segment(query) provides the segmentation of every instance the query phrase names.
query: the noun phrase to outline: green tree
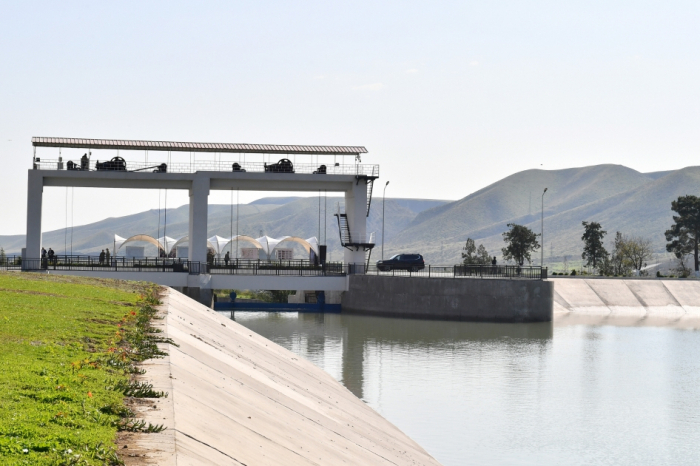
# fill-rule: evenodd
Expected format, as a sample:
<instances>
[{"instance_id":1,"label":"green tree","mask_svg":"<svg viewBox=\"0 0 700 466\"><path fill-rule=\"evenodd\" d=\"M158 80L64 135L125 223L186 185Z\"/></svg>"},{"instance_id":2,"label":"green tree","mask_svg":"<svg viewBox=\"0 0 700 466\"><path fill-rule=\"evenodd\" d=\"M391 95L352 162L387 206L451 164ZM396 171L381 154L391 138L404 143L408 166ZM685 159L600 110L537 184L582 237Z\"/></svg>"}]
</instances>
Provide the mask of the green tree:
<instances>
[{"instance_id":1,"label":"green tree","mask_svg":"<svg viewBox=\"0 0 700 466\"><path fill-rule=\"evenodd\" d=\"M623 250L625 258L632 266L636 270L641 271L646 261L652 258L652 252L651 240L637 236L633 237L625 238Z\"/></svg>"},{"instance_id":2,"label":"green tree","mask_svg":"<svg viewBox=\"0 0 700 466\"><path fill-rule=\"evenodd\" d=\"M666 251L673 253L678 260L678 266L676 270L681 277L687 277L690 273L690 269L687 268L685 263L686 257L690 255L693 251L693 243L686 229L680 229L678 236L674 239L673 235L669 235L667 230L666 235L667 240L672 241L666 245Z\"/></svg>"},{"instance_id":3,"label":"green tree","mask_svg":"<svg viewBox=\"0 0 700 466\"><path fill-rule=\"evenodd\" d=\"M4 250L4 248L0 247L0 265L6 265L7 259L6 254Z\"/></svg>"},{"instance_id":4,"label":"green tree","mask_svg":"<svg viewBox=\"0 0 700 466\"><path fill-rule=\"evenodd\" d=\"M481 243L477 249L477 254L476 252L478 263L482 265L486 265L490 263L491 262L491 258L489 253L485 247Z\"/></svg>"},{"instance_id":5,"label":"green tree","mask_svg":"<svg viewBox=\"0 0 700 466\"><path fill-rule=\"evenodd\" d=\"M625 255L626 243L625 237L618 230L614 239L613 250L611 257L612 271L614 275L624 276L629 274L630 265Z\"/></svg>"},{"instance_id":6,"label":"green tree","mask_svg":"<svg viewBox=\"0 0 700 466\"><path fill-rule=\"evenodd\" d=\"M595 269L599 268L599 266L605 259L609 255L603 245L603 238L607 232L602 229L600 223L583 221L584 232L582 238L584 245L582 256L582 259L586 260L586 266L591 266Z\"/></svg>"},{"instance_id":7,"label":"green tree","mask_svg":"<svg viewBox=\"0 0 700 466\"><path fill-rule=\"evenodd\" d=\"M677 200L673 201L671 205L672 210L678 214L673 216L674 224L665 233L666 238L669 242L666 246L667 251L675 253L674 250L682 251L689 247L692 250L694 258L694 269L697 273L699 269L698 245L700 238L700 198L692 195L679 196Z\"/></svg>"},{"instance_id":8,"label":"green tree","mask_svg":"<svg viewBox=\"0 0 700 466\"><path fill-rule=\"evenodd\" d=\"M502 249L503 259L508 260L513 259L518 265L523 265L525 261L531 262L531 253L539 249L540 246L537 240L537 234L525 226L516 224L507 224L509 230L503 233L503 238L507 246Z\"/></svg>"},{"instance_id":9,"label":"green tree","mask_svg":"<svg viewBox=\"0 0 700 466\"><path fill-rule=\"evenodd\" d=\"M462 252L463 265L474 265L479 264L484 265L490 263L490 257L488 252L482 243L477 248L473 239L468 238Z\"/></svg>"}]
</instances>

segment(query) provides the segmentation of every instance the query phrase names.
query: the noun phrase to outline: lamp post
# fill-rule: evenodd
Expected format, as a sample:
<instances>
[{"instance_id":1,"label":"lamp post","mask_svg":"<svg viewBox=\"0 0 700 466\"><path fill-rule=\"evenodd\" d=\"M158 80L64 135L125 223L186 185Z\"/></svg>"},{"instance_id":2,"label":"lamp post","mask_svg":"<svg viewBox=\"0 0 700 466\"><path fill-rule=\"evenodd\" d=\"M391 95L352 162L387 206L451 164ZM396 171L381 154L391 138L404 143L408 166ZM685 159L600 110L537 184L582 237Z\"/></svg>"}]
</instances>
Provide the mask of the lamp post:
<instances>
[{"instance_id":1,"label":"lamp post","mask_svg":"<svg viewBox=\"0 0 700 466\"><path fill-rule=\"evenodd\" d=\"M543 224L543 202L544 194L547 192L548 188L545 188L542 194L542 196L541 201L542 199L541 208L541 243L542 241L541 248L541 267L545 266L544 265L543 260L544 249Z\"/></svg>"},{"instance_id":2,"label":"lamp post","mask_svg":"<svg viewBox=\"0 0 700 466\"><path fill-rule=\"evenodd\" d=\"M389 182L390 181L387 181L384 188L383 192L382 209L382 241L381 258L383 261L384 257L384 223L385 201L385 197L386 187L388 186Z\"/></svg>"}]
</instances>

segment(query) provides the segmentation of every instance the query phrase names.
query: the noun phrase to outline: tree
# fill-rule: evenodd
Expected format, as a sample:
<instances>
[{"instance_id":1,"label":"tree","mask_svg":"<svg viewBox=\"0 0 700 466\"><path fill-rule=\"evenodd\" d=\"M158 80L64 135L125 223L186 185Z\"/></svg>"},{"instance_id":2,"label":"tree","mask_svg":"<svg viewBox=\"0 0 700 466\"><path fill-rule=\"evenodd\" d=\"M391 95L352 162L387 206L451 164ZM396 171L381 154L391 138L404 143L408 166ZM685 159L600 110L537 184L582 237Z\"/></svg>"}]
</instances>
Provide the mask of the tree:
<instances>
[{"instance_id":1,"label":"tree","mask_svg":"<svg viewBox=\"0 0 700 466\"><path fill-rule=\"evenodd\" d=\"M614 275L624 276L629 274L629 262L626 257L625 252L626 240L622 233L618 231L615 237L611 259L612 270Z\"/></svg>"},{"instance_id":2,"label":"tree","mask_svg":"<svg viewBox=\"0 0 700 466\"><path fill-rule=\"evenodd\" d=\"M7 259L6 254L4 250L4 248L0 247L0 265L6 265Z\"/></svg>"},{"instance_id":3,"label":"tree","mask_svg":"<svg viewBox=\"0 0 700 466\"><path fill-rule=\"evenodd\" d=\"M538 235L528 228L522 225L514 224L507 224L509 230L503 233L503 239L508 245L502 249L502 253L505 260L509 260L513 259L518 265L523 265L525 260L531 263L531 253L539 249L540 246L537 240Z\"/></svg>"},{"instance_id":4,"label":"tree","mask_svg":"<svg viewBox=\"0 0 700 466\"><path fill-rule=\"evenodd\" d=\"M669 230L665 232L666 239L670 242L666 247L668 252L673 252L673 250L679 248L683 249L687 247L692 248L694 259L694 269L697 273L699 269L698 245L700 238L700 198L692 195L679 196L677 200L673 201L671 205L672 210L678 214L673 216L674 223Z\"/></svg>"},{"instance_id":5,"label":"tree","mask_svg":"<svg viewBox=\"0 0 700 466\"><path fill-rule=\"evenodd\" d=\"M644 263L652 257L652 253L651 240L640 237L631 237L625 238L624 243L623 252L626 259L630 262L634 269L641 271Z\"/></svg>"},{"instance_id":6,"label":"tree","mask_svg":"<svg viewBox=\"0 0 700 466\"><path fill-rule=\"evenodd\" d=\"M478 264L483 265L490 263L490 257L488 252L482 243L477 248L473 239L468 238L462 252L463 265L474 265Z\"/></svg>"},{"instance_id":7,"label":"tree","mask_svg":"<svg viewBox=\"0 0 700 466\"><path fill-rule=\"evenodd\" d=\"M693 242L690 237L690 236L685 228L681 228L677 237L674 239L673 234L669 234L669 231L666 232L666 239L671 242L666 245L666 250L674 254L674 255L678 260L678 266L676 270L682 277L686 277L690 274L690 270L685 266L685 258L693 252Z\"/></svg>"},{"instance_id":8,"label":"tree","mask_svg":"<svg viewBox=\"0 0 700 466\"><path fill-rule=\"evenodd\" d=\"M582 259L586 260L586 266L592 266L595 270L598 266L609 254L603 246L603 238L607 232L602 230L600 223L583 221L584 232L582 238L584 245L582 256Z\"/></svg>"},{"instance_id":9,"label":"tree","mask_svg":"<svg viewBox=\"0 0 700 466\"><path fill-rule=\"evenodd\" d=\"M491 258L489 253L485 247L481 244L480 244L477 250L477 257L478 263L482 265L486 265L490 263L491 262Z\"/></svg>"}]
</instances>

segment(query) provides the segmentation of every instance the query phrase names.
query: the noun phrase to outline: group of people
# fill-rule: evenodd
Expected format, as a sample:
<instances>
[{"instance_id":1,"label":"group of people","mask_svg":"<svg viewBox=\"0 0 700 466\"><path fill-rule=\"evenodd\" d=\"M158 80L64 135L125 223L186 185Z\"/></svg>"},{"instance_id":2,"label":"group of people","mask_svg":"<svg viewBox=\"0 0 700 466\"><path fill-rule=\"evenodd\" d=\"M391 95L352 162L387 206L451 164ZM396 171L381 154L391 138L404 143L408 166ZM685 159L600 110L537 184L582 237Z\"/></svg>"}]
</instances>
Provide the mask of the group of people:
<instances>
[{"instance_id":1,"label":"group of people","mask_svg":"<svg viewBox=\"0 0 700 466\"><path fill-rule=\"evenodd\" d=\"M108 248L107 248L103 250L102 250L99 256L99 264L102 265L106 264L109 265L110 263L110 252Z\"/></svg>"},{"instance_id":2,"label":"group of people","mask_svg":"<svg viewBox=\"0 0 700 466\"><path fill-rule=\"evenodd\" d=\"M48 251L42 246L41 252L41 256L42 268L47 268L48 264L55 265L57 261L57 257L55 253L52 248L49 248Z\"/></svg>"}]
</instances>

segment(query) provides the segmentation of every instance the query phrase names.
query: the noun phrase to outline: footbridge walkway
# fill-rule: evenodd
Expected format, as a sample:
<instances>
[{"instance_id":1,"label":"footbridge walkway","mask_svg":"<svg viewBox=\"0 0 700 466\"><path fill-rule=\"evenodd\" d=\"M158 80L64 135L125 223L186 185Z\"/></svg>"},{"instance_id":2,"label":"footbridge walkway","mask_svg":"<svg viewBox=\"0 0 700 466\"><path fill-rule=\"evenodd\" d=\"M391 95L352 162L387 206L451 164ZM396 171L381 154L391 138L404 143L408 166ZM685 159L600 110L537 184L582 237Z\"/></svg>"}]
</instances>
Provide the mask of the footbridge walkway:
<instances>
[{"instance_id":1,"label":"footbridge walkway","mask_svg":"<svg viewBox=\"0 0 700 466\"><path fill-rule=\"evenodd\" d=\"M285 261L241 260L202 262L177 259L112 257L107 261L91 256L61 256L52 258L22 260L20 256L8 256L0 264L0 270L17 270L142 281L148 281L171 287L196 287L208 289L312 290L347 291L349 286L347 277L351 275L374 275L390 277L452 278L538 280L547 278L547 269L538 267L496 266L439 266L429 265L420 271L394 270L383 272L365 264L347 264L340 262L329 262L318 265L312 262L296 260Z\"/></svg>"}]
</instances>

